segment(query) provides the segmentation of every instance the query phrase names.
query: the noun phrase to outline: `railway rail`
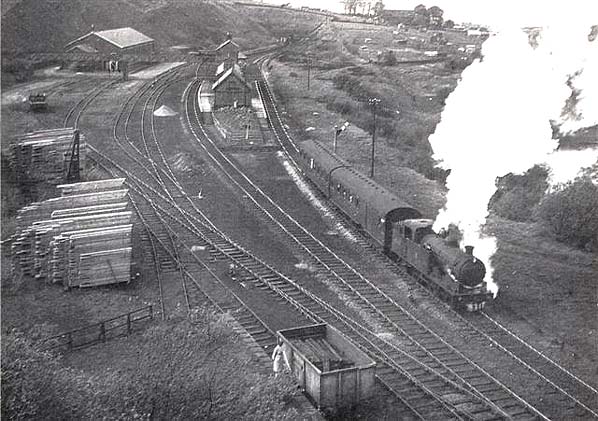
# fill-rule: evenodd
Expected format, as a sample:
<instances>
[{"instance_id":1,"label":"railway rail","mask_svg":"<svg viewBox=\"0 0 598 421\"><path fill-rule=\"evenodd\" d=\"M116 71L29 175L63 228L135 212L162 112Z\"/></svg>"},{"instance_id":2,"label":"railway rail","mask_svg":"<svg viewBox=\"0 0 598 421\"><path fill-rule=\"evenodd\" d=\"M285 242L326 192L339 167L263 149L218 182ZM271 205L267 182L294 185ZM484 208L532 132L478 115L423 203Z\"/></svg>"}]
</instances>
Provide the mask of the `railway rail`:
<instances>
[{"instance_id":1,"label":"railway rail","mask_svg":"<svg viewBox=\"0 0 598 421\"><path fill-rule=\"evenodd\" d=\"M317 265L341 287L349 294L359 301L363 308L382 318L381 322L393 332L400 334L410 342L412 352L418 352L419 361L424 360L426 364L435 364L454 379L499 412L508 415L490 399L486 399L463 376L475 372L478 383L481 378L490 379L496 389L495 391L504 393L495 399L510 408L512 415L535 416L535 412L532 408L490 376L462 354L458 353L462 364L467 364L468 372L464 374L459 373L448 365L448 361L455 358L456 349L450 349L448 344L436 336L432 339L440 345L437 354L431 353L414 335L431 334L431 332L386 295L313 236L288 214L277 205L258 187L247 178L216 146L205 129L201 126L194 95L188 95L192 103L191 107L194 113L193 119L187 111L187 120L190 129L203 149L219 168L240 190L244 197L249 198L259 211L272 223L294 241L296 245L313 258ZM391 318L378 310L382 306L396 311ZM410 332L401 326L409 326Z\"/></svg>"},{"instance_id":2,"label":"railway rail","mask_svg":"<svg viewBox=\"0 0 598 421\"><path fill-rule=\"evenodd\" d=\"M221 234L208 225L202 225L203 232L202 239L210 238L205 235L217 236L210 239L210 245L217 250L217 254L222 255L234 260L249 273L253 273L254 277L262 283L266 282L271 288L276 286L272 281L279 279L285 279L278 274L273 275L273 268L264 269L264 262L258 263L254 266L246 262L242 261L241 257L247 255L247 252L240 252L239 247L230 242L230 240L223 240ZM172 218L175 210L178 209L179 213L185 216L188 222L182 221L187 227L188 231L196 236L198 235L197 229L199 221L192 217L193 225L189 225L190 212L179 207L180 205L173 201L172 198L161 194L158 189L164 188L164 180L159 181L157 177L153 178L157 187L152 187L139 179L139 178L129 171L120 166L120 171L130 180L130 184L137 183L139 187L134 189L135 193L144 198L147 202L151 203L152 199L148 197L148 192L152 191L154 195L158 195L164 203L170 209L162 209L163 217ZM458 412L453 406L448 404L443 400L438 397L431 396L434 405L431 406L429 402L425 403L429 396L420 392L412 395L411 400L419 399L419 405L416 407L421 411L425 410L432 411L436 405L440 408L434 409L434 413L438 414L443 407L446 412L441 418L446 419L456 419L461 418L450 415ZM453 391L452 395L458 395L467 396L468 392L464 390L460 390L458 386L453 384L451 390ZM160 237L160 235L152 232L152 234L163 246L168 247ZM277 289L279 294L285 296L289 300L290 295L286 294L282 289ZM171 184L171 188L179 188L175 182ZM299 306L303 312L307 312L308 308ZM163 178L168 179L166 171L164 171ZM179 232L179 230L171 230L171 234ZM99 151L92 149L97 157ZM370 332L371 337L375 337L374 332ZM447 395L447 391L444 390L444 399ZM398 373L395 368L394 377ZM113 167L118 164L112 162ZM181 219L177 223L181 226ZM175 204L175 209L170 208ZM122 141L118 145L123 146ZM175 257L175 261L181 257ZM142 171L148 172L146 168ZM356 321L355 325L360 325ZM464 412L463 408L459 411ZM116 140L122 140L117 137ZM204 231L208 228L208 232ZM190 241L198 241L196 239ZM402 381L400 384L405 384ZM471 397L468 401L471 402ZM190 200L186 198L188 202ZM459 404L463 407L463 404Z\"/></svg>"},{"instance_id":3,"label":"railway rail","mask_svg":"<svg viewBox=\"0 0 598 421\"><path fill-rule=\"evenodd\" d=\"M69 110L63 121L63 127L71 127L78 128L80 119L87 107L107 88L112 85L116 83L113 79L98 86L91 90L88 94L83 97L73 106Z\"/></svg>"},{"instance_id":4,"label":"railway rail","mask_svg":"<svg viewBox=\"0 0 598 421\"><path fill-rule=\"evenodd\" d=\"M153 116L149 119L152 135L148 139L145 135L146 117L142 117L141 130L144 153L127 134L127 126L136 105L132 105L124 124L124 136L117 136L118 122L114 130L114 140L129 159L137 163L138 167L134 173L126 163L113 160L93 149L94 155L104 162L103 166L116 168L130 180L133 192L140 199L135 201L139 215L155 215L150 219L144 219L143 224L148 234L158 246L164 249L182 275L182 284L195 277L186 267L191 261L204 272L210 268L190 250L199 237L216 260L224 258L234 261L244 270L244 280L269 288L312 320L327 322L338 327L382 364L379 377L416 416L422 419L472 419L485 417L489 419L532 419L546 417L514 394L425 327L385 294L359 277L348 282L338 273L348 266L329 250L310 251L319 265L362 304L386 331L400 332L403 343L410 343L404 348L379 338L375 331L364 328L363 324L349 318L252 255L233 242L215 227L193 203L169 168L153 131ZM307 248L305 241L318 241L299 227L280 225L280 218L288 223L289 216L271 202L267 210L262 206L261 213L267 216L273 212L280 212L277 217L268 216L285 234L295 237L297 244L305 250L324 245L313 243ZM187 125L197 139L204 142L210 138L199 123L193 87L191 83L185 93ZM140 91L136 104L143 102L142 116L155 107L158 96ZM458 360L446 358L433 347L438 344L459 356ZM237 187L246 189L251 185L249 180L240 176ZM256 205L259 191L254 184L250 196ZM159 81L159 89L166 89L172 80ZM328 261L330 256L322 257L317 253L331 253L336 260ZM223 156L213 161L223 169ZM261 204L269 203L262 191ZM194 280L193 285L199 289L203 286ZM354 270L344 275L350 277L356 275ZM224 312L232 307L220 306ZM268 331L267 326L262 322L263 330ZM494 400L489 397L493 392L496 396ZM240 180L248 185L241 187ZM142 179L138 174L148 174Z\"/></svg>"},{"instance_id":5,"label":"railway rail","mask_svg":"<svg viewBox=\"0 0 598 421\"><path fill-rule=\"evenodd\" d=\"M543 390L548 399L543 399L552 403L553 410L546 408L546 412L554 413L554 407L558 407L558 414L552 415L556 417L563 415L580 418L594 417L598 418L598 395L594 388L567 370L538 351L492 318L486 313L482 313L477 317L471 314L466 319L454 311L452 315L463 323L463 327L470 335L472 331L479 337L485 340L484 346L497 346L509 357L504 359L511 362L505 367L511 367L515 365L523 366L532 373L544 383ZM291 160L297 148L283 123L279 113L274 104L273 98L265 79L257 82L258 90L265 106L267 114L281 145ZM386 261L386 266L391 268L396 273L409 280L406 272L390 262L388 258L383 257L378 260ZM367 239L361 234L360 244L367 243ZM358 239L361 233L354 230L352 231ZM411 285L418 284L412 278ZM351 224L345 224L348 229ZM555 400L560 405L555 405Z\"/></svg>"}]
</instances>

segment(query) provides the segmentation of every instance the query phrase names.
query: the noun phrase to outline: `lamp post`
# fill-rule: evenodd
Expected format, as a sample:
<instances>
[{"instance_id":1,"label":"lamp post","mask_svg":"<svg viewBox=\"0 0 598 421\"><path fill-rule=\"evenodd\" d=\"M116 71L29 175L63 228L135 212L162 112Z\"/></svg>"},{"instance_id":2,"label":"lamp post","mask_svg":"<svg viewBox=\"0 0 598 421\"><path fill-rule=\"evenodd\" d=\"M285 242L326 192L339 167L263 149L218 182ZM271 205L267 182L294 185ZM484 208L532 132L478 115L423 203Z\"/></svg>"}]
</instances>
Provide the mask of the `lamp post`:
<instances>
[{"instance_id":1,"label":"lamp post","mask_svg":"<svg viewBox=\"0 0 598 421\"><path fill-rule=\"evenodd\" d=\"M376 111L377 107L381 100L377 98L369 98L368 103L372 107L373 119L372 145L371 150L371 165L370 178L374 179L375 169L375 148L376 126Z\"/></svg>"}]
</instances>

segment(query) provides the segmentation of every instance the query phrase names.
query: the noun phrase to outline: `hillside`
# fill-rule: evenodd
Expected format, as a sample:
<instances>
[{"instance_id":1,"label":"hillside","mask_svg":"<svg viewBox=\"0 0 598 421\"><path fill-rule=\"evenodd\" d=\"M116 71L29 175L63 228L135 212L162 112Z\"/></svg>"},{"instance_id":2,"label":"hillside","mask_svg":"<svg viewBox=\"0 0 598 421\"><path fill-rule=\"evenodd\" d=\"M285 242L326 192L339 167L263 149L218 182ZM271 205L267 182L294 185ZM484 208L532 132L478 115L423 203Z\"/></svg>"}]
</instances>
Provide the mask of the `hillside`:
<instances>
[{"instance_id":1,"label":"hillside","mask_svg":"<svg viewBox=\"0 0 598 421\"><path fill-rule=\"evenodd\" d=\"M92 24L97 31L128 26L132 27L155 39L160 47L185 44L198 48L208 48L220 43L225 32L230 31L243 48L252 48L264 43L271 43L273 39L269 32L257 21L244 14L242 9L236 8L230 4L201 2L194 0L103 0L99 1L79 0L21 0L3 4L2 17L2 34L1 47L3 53L16 52L38 52L61 51L68 42L90 31Z\"/></svg>"}]
</instances>

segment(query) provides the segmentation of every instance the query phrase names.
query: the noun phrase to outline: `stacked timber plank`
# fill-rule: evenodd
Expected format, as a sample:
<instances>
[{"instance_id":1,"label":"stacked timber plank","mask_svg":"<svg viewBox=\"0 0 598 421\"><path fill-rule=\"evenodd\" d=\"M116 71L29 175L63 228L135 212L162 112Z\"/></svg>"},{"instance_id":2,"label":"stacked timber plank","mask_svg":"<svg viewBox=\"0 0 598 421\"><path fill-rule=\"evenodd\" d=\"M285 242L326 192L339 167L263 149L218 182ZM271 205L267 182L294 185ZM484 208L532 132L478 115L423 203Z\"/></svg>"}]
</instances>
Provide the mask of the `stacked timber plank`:
<instances>
[{"instance_id":1,"label":"stacked timber plank","mask_svg":"<svg viewBox=\"0 0 598 421\"><path fill-rule=\"evenodd\" d=\"M19 210L17 217L17 229L12 246L13 262L13 270L18 273L62 284L67 287L80 287L125 282L130 281L132 216L128 203L128 190L124 188L125 179L115 179L58 185L61 196L32 204Z\"/></svg>"},{"instance_id":2,"label":"stacked timber plank","mask_svg":"<svg viewBox=\"0 0 598 421\"><path fill-rule=\"evenodd\" d=\"M59 128L61 129L44 130L27 133L17 136L11 146L10 160L19 180L30 183L45 182L52 184L57 184L64 181L68 173L74 140L78 137L80 145L79 152L79 159L82 164L85 159L85 137L73 128Z\"/></svg>"},{"instance_id":3,"label":"stacked timber plank","mask_svg":"<svg viewBox=\"0 0 598 421\"><path fill-rule=\"evenodd\" d=\"M296 338L291 340L291 342L297 349L300 352L322 372L326 372L345 368L352 367L354 364L343 357L341 352L339 351L323 337L314 335L310 337Z\"/></svg>"}]
</instances>

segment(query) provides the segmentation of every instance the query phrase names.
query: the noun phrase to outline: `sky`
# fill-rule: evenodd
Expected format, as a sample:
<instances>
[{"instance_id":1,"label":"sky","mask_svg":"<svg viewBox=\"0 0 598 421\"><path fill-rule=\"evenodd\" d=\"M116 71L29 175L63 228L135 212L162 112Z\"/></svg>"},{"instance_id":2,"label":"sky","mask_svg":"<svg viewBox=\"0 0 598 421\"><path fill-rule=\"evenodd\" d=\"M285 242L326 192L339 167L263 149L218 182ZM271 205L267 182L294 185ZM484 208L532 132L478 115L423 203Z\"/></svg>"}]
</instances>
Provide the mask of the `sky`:
<instances>
[{"instance_id":1,"label":"sky","mask_svg":"<svg viewBox=\"0 0 598 421\"><path fill-rule=\"evenodd\" d=\"M412 9L419 4L423 4L429 7L436 5L445 11L445 19L451 19L457 22L470 22L489 25L496 29L504 25L537 26L558 22L569 24L598 24L598 0L447 0L423 1L419 0L383 0L386 9ZM343 10L342 3L338 0L264 0L269 3L280 4L290 2L292 6L297 7L305 6L332 10L338 12Z\"/></svg>"}]
</instances>

